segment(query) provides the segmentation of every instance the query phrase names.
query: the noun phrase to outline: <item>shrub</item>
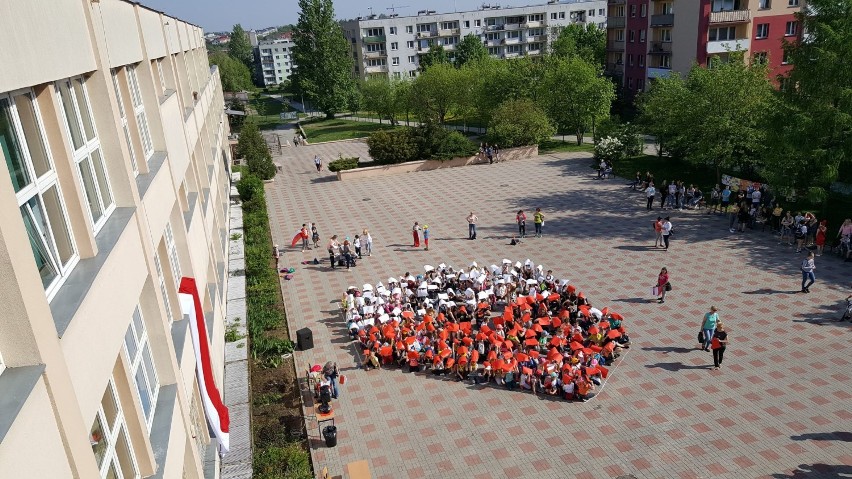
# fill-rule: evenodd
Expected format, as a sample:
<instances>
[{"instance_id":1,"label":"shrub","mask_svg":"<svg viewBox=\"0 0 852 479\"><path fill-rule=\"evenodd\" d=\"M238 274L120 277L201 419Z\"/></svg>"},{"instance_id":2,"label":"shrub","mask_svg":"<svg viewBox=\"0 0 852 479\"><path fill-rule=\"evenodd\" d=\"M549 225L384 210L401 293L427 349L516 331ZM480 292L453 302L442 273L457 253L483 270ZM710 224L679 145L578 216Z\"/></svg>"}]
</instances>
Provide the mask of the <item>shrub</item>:
<instances>
[{"instance_id":1,"label":"shrub","mask_svg":"<svg viewBox=\"0 0 852 479\"><path fill-rule=\"evenodd\" d=\"M430 158L441 160L445 160L457 157L466 157L474 155L478 150L478 145L473 142L458 131L449 131Z\"/></svg>"},{"instance_id":2,"label":"shrub","mask_svg":"<svg viewBox=\"0 0 852 479\"><path fill-rule=\"evenodd\" d=\"M595 158L599 159L608 160L614 162L624 158L624 147L618 138L610 137L606 137L597 142L594 148L595 154Z\"/></svg>"},{"instance_id":3,"label":"shrub","mask_svg":"<svg viewBox=\"0 0 852 479\"><path fill-rule=\"evenodd\" d=\"M622 152L625 157L635 157L642 153L644 141L635 124L628 123L621 123L617 118L613 117L602 121L595 130L594 141L596 144L605 138L610 137L618 139L622 146Z\"/></svg>"},{"instance_id":4,"label":"shrub","mask_svg":"<svg viewBox=\"0 0 852 479\"><path fill-rule=\"evenodd\" d=\"M371 134L367 139L368 149L370 155L374 161L380 164L394 164L418 159L418 150L410 129L403 129L394 131L377 131Z\"/></svg>"},{"instance_id":5,"label":"shrub","mask_svg":"<svg viewBox=\"0 0 852 479\"><path fill-rule=\"evenodd\" d=\"M237 147L237 153L246 159L247 169L249 173L257 176L263 180L267 180L273 178L276 170L272 160L271 155L264 139L258 128L257 124L252 121L247 121L241 129Z\"/></svg>"},{"instance_id":6,"label":"shrub","mask_svg":"<svg viewBox=\"0 0 852 479\"><path fill-rule=\"evenodd\" d=\"M273 446L265 448L255 455L253 466L254 478L259 479L313 479L309 456L299 443L289 443L283 446Z\"/></svg>"},{"instance_id":7,"label":"shrub","mask_svg":"<svg viewBox=\"0 0 852 479\"><path fill-rule=\"evenodd\" d=\"M330 172L335 172L353 169L357 168L359 165L359 157L350 157L344 158L341 156L336 160L332 161L328 164L328 168Z\"/></svg>"},{"instance_id":8,"label":"shrub","mask_svg":"<svg viewBox=\"0 0 852 479\"><path fill-rule=\"evenodd\" d=\"M264 189L262 180L256 176L250 174L248 175L244 175L237 184L237 188L241 201L245 202L249 202L259 197L264 197L263 193Z\"/></svg>"},{"instance_id":9,"label":"shrub","mask_svg":"<svg viewBox=\"0 0 852 479\"><path fill-rule=\"evenodd\" d=\"M518 100L509 100L502 103L493 113L489 128L488 141L504 148L531 145L537 144L551 137L556 131L554 127L543 110L530 100L522 99Z\"/></svg>"}]
</instances>

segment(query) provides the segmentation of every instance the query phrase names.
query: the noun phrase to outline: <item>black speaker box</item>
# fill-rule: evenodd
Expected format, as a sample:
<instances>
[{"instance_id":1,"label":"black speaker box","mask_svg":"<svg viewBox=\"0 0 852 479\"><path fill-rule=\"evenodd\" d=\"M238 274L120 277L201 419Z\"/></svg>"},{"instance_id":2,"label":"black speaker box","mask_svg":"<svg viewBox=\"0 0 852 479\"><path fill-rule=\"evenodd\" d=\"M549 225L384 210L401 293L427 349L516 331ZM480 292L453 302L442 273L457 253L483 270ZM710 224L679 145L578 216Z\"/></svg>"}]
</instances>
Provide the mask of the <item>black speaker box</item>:
<instances>
[{"instance_id":1,"label":"black speaker box","mask_svg":"<svg viewBox=\"0 0 852 479\"><path fill-rule=\"evenodd\" d=\"M314 347L313 340L312 330L308 328L304 328L297 331L297 346L300 351L304 351L312 349Z\"/></svg>"}]
</instances>

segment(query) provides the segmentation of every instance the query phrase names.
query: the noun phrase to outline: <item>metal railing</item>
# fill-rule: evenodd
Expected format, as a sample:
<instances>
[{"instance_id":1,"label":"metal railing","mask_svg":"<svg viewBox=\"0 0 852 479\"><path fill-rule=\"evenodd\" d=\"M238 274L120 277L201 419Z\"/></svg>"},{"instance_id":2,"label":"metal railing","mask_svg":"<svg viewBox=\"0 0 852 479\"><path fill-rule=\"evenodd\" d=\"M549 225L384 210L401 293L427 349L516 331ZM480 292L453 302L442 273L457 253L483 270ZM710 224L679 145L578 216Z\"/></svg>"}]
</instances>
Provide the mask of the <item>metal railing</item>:
<instances>
[{"instance_id":1,"label":"metal railing","mask_svg":"<svg viewBox=\"0 0 852 479\"><path fill-rule=\"evenodd\" d=\"M747 22L751 19L749 10L733 10L727 11L711 12L709 21L711 23L724 23Z\"/></svg>"}]
</instances>

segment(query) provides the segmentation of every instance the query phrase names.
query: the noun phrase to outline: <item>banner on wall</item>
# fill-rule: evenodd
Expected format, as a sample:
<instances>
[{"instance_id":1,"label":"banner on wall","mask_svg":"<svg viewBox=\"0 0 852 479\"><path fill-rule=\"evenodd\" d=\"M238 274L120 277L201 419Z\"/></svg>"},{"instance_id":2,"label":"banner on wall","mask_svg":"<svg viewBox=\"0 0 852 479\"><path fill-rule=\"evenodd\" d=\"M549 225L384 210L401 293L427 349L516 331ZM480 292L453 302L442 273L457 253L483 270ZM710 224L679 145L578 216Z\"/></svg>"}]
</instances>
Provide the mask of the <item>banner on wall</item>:
<instances>
[{"instance_id":1,"label":"banner on wall","mask_svg":"<svg viewBox=\"0 0 852 479\"><path fill-rule=\"evenodd\" d=\"M182 313L188 316L193 346L196 358L196 370L202 402L207 420L225 452L229 450L229 410L223 403L218 389L215 384L212 364L210 356L210 346L207 339L208 335L198 290L194 278L184 277L180 281L179 294L180 304Z\"/></svg>"}]
</instances>

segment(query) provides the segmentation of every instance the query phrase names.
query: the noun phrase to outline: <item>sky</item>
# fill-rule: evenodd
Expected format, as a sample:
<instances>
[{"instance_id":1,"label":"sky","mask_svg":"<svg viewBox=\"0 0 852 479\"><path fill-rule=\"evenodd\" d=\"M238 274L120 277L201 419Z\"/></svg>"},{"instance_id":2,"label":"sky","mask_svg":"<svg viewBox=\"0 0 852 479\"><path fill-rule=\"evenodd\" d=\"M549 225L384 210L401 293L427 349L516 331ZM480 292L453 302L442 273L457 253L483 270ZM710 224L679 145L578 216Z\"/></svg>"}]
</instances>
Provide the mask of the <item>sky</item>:
<instances>
[{"instance_id":1,"label":"sky","mask_svg":"<svg viewBox=\"0 0 852 479\"><path fill-rule=\"evenodd\" d=\"M239 23L247 30L296 23L298 16L298 0L139 0L142 4L170 15L200 26L207 32L218 31L230 31L235 23ZM388 8L397 5L395 12L402 16L413 15L419 10L430 9L439 12L468 11L477 9L484 3L518 6L532 4L544 4L546 0L516 0L512 2L487 0L334 0L335 13L338 19L346 19L369 15L371 6L373 14L392 13Z\"/></svg>"}]
</instances>

